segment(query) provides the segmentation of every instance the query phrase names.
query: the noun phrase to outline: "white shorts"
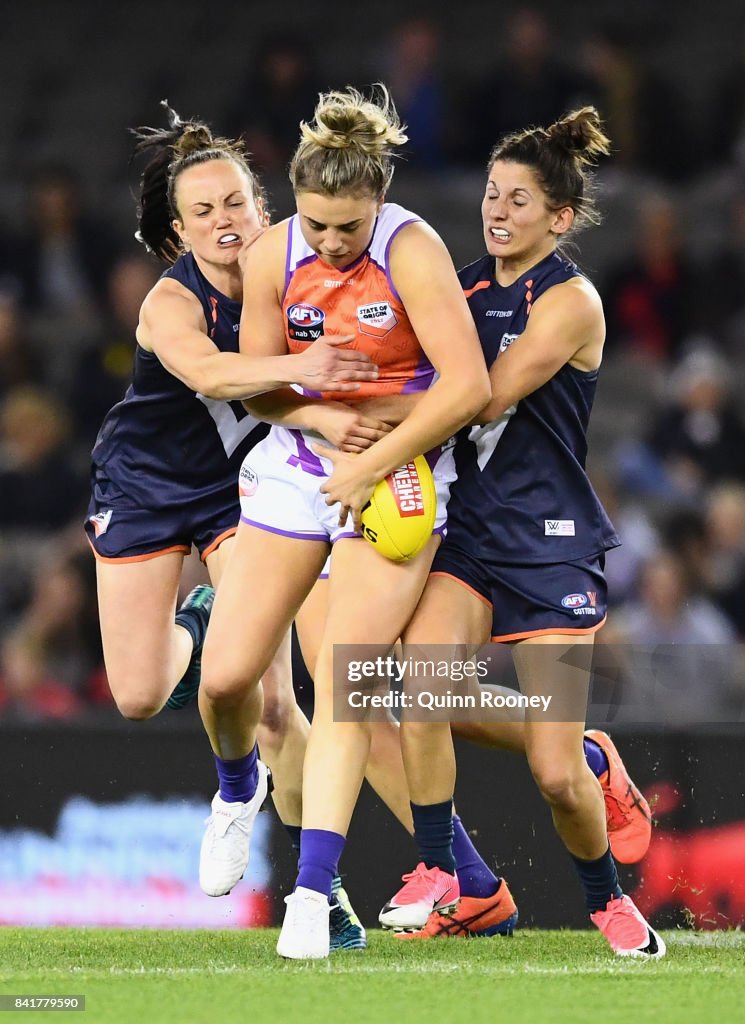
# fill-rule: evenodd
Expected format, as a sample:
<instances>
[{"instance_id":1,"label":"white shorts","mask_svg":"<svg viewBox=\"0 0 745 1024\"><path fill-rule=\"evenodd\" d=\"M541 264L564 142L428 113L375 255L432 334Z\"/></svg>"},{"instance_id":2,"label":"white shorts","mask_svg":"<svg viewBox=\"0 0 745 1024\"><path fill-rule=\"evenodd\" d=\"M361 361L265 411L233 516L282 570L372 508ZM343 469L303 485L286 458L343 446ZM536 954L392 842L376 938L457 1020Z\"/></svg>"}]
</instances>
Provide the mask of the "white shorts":
<instances>
[{"instance_id":1,"label":"white shorts","mask_svg":"<svg viewBox=\"0 0 745 1024\"><path fill-rule=\"evenodd\" d=\"M327 459L316 455L311 448L312 443L328 444L323 438L310 432L273 426L265 439L249 452L241 467L239 482L241 521L265 530L293 538L324 541L332 544L340 538L361 536L352 527L351 520L344 526L339 525L339 504L328 506L320 488L333 471L333 464ZM434 479L437 499L435 532L444 534L446 525L446 508L451 486L456 476L452 442L447 442L427 455Z\"/></svg>"}]
</instances>

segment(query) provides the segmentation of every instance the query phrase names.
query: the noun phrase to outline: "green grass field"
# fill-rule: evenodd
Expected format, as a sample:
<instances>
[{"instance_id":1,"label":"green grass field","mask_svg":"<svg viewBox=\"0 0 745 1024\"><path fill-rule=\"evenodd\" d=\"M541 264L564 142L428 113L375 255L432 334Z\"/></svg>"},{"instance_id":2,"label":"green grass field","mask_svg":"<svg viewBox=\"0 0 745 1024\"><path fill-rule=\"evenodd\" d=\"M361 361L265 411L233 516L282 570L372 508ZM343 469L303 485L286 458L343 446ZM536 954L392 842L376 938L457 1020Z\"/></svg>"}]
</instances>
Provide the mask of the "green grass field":
<instances>
[{"instance_id":1,"label":"green grass field","mask_svg":"<svg viewBox=\"0 0 745 1024\"><path fill-rule=\"evenodd\" d=\"M288 963L275 956L276 930L240 932L124 931L69 929L43 930L0 928L0 994L85 995L86 1011L74 1015L54 1013L55 1019L112 1024L259 1024L361 1022L416 1022L428 1020L545 1024L631 1024L638 1021L723 1023L745 1019L745 932L665 932L669 957L657 963L614 959L597 933L518 931L513 938L463 941L403 942L387 934L371 932L369 951L337 954L326 962ZM53 1011L8 1011L8 1018L49 1018Z\"/></svg>"}]
</instances>

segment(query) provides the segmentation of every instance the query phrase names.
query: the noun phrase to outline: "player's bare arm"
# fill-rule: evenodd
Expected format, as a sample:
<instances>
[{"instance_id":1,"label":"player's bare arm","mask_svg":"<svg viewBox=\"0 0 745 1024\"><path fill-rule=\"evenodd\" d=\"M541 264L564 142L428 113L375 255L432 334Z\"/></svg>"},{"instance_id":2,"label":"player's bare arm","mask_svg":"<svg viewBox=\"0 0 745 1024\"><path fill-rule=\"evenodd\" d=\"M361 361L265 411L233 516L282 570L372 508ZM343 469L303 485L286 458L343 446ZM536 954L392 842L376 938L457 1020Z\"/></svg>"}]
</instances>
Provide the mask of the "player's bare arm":
<instances>
[{"instance_id":1,"label":"player's bare arm","mask_svg":"<svg viewBox=\"0 0 745 1024\"><path fill-rule=\"evenodd\" d=\"M514 404L546 383L567 363L584 372L595 370L600 365L605 334L605 326L601 302L597 292L589 282L582 278L575 278L552 288L539 298L531 311L526 330L495 361L490 370L492 398L472 421L479 424L492 422Z\"/></svg>"},{"instance_id":2,"label":"player's bare arm","mask_svg":"<svg viewBox=\"0 0 745 1024\"><path fill-rule=\"evenodd\" d=\"M473 417L489 398L488 376L475 326L455 273L450 255L438 235L426 224L416 223L403 228L391 246L391 274L422 348L437 372L438 379L406 418L391 432L351 464L340 458L334 459L334 475L324 488L329 503L336 501L353 509L361 507L375 483L416 455L427 451L450 436Z\"/></svg>"}]
</instances>

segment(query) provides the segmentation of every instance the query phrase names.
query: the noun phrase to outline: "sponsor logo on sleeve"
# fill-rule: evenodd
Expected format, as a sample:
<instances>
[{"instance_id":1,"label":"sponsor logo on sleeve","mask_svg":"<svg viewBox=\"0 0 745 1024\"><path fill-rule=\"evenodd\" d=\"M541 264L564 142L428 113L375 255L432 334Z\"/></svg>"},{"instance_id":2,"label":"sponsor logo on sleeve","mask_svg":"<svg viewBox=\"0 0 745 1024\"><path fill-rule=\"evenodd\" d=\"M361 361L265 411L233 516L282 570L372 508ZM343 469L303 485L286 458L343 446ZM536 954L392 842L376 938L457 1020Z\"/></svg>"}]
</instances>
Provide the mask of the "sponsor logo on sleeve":
<instances>
[{"instance_id":1,"label":"sponsor logo on sleeve","mask_svg":"<svg viewBox=\"0 0 745 1024\"><path fill-rule=\"evenodd\" d=\"M324 326L325 314L323 310L306 303L296 303L287 309L287 326L288 336L293 340L312 342L316 340L324 334Z\"/></svg>"},{"instance_id":2,"label":"sponsor logo on sleeve","mask_svg":"<svg viewBox=\"0 0 745 1024\"><path fill-rule=\"evenodd\" d=\"M361 306L356 310L360 333L379 338L383 338L397 326L398 322L395 312L388 301L382 301Z\"/></svg>"},{"instance_id":3,"label":"sponsor logo on sleeve","mask_svg":"<svg viewBox=\"0 0 745 1024\"><path fill-rule=\"evenodd\" d=\"M242 465L239 476L239 496L249 498L255 494L258 486L258 477L255 471L250 466Z\"/></svg>"},{"instance_id":4,"label":"sponsor logo on sleeve","mask_svg":"<svg viewBox=\"0 0 745 1024\"><path fill-rule=\"evenodd\" d=\"M575 520L570 520L548 519L544 521L544 533L546 537L559 536L575 536Z\"/></svg>"}]
</instances>

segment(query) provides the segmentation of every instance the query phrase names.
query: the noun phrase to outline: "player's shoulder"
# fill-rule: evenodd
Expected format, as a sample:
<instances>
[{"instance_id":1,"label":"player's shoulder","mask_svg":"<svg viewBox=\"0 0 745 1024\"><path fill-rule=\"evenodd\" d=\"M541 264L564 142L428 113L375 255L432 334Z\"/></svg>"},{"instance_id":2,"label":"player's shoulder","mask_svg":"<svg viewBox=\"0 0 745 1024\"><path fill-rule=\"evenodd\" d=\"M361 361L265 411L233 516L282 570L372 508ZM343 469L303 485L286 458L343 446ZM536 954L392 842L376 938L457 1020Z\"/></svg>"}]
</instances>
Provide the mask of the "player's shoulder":
<instances>
[{"instance_id":1,"label":"player's shoulder","mask_svg":"<svg viewBox=\"0 0 745 1024\"><path fill-rule=\"evenodd\" d=\"M244 295L250 283L260 281L272 281L278 289L284 278L287 260L289 232L292 218L288 218L271 226L249 247L245 258L243 278L244 282Z\"/></svg>"},{"instance_id":2,"label":"player's shoulder","mask_svg":"<svg viewBox=\"0 0 745 1024\"><path fill-rule=\"evenodd\" d=\"M569 277L562 281L558 282L547 290L543 297L554 303L559 302L565 305L571 305L578 313L595 314L602 311L602 303L599 293L592 282L585 276L578 271L574 276Z\"/></svg>"},{"instance_id":3,"label":"player's shoulder","mask_svg":"<svg viewBox=\"0 0 745 1024\"><path fill-rule=\"evenodd\" d=\"M488 281L490 284L494 279L494 258L487 253L477 260L470 263L458 270L458 277L463 289L467 290L482 281Z\"/></svg>"}]
</instances>

